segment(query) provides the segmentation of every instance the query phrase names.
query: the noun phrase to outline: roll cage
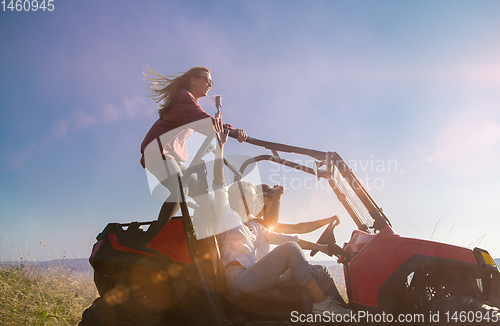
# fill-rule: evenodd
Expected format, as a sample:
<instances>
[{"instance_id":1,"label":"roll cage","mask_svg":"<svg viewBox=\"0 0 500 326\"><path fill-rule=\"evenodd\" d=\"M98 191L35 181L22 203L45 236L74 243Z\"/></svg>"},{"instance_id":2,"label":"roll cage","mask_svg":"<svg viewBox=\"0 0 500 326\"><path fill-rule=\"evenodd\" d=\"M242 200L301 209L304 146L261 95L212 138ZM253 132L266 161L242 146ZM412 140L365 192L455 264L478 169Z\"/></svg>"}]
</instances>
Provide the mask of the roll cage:
<instances>
[{"instance_id":1,"label":"roll cage","mask_svg":"<svg viewBox=\"0 0 500 326\"><path fill-rule=\"evenodd\" d=\"M357 226L359 230L370 233L374 233L391 224L381 209L371 197L339 154L335 152L326 152L271 142L248 137L246 141L247 143L267 149L271 151L272 155L259 155L246 160L241 166L237 174L235 168L225 159L225 163L235 175L233 181L239 181L249 165L262 161L269 161L295 169L315 176L320 180L321 178L326 179L328 183ZM316 160L312 168L304 165L281 158L279 154L280 153L291 153L308 156ZM231 131L229 136L233 138L237 137L236 132ZM370 226L366 214L374 221Z\"/></svg>"}]
</instances>

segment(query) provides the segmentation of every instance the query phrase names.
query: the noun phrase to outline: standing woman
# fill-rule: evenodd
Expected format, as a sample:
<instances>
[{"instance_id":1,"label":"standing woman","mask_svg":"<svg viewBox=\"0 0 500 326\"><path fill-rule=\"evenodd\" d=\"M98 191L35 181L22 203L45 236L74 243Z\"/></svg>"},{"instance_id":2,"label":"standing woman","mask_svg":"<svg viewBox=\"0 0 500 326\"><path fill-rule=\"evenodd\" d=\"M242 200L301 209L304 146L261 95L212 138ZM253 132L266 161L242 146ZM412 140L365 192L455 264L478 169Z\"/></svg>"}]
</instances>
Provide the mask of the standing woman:
<instances>
[{"instance_id":1,"label":"standing woman","mask_svg":"<svg viewBox=\"0 0 500 326\"><path fill-rule=\"evenodd\" d=\"M187 161L188 156L186 142L189 136L195 131L208 135L211 131L220 132L223 128L234 129L230 124L223 125L222 118L219 113L214 117L203 110L198 103L198 99L207 95L213 84L210 72L207 68L199 66L190 69L179 76L164 76L148 68L145 70L153 76L143 75L151 82L149 89L154 92L153 97L160 106L158 111L159 119L155 122L146 135L141 145L141 165L150 172L170 191L170 195L162 206L158 219L169 219L175 215L180 208L177 177L177 172L185 173L186 168L182 163ZM184 125L210 117L212 122L209 126L201 124L193 124L197 127L182 128ZM242 143L247 137L245 131L241 129L236 129L238 136L237 140ZM194 175L190 178L189 185L194 196L196 180Z\"/></svg>"}]
</instances>

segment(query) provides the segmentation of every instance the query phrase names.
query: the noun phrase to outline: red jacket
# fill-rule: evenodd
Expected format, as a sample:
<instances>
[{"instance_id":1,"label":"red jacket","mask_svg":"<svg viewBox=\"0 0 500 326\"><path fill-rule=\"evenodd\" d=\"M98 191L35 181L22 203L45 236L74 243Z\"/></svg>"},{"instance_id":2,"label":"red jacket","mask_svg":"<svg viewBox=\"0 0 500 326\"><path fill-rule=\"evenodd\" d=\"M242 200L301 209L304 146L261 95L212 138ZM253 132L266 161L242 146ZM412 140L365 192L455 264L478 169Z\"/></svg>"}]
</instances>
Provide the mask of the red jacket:
<instances>
[{"instance_id":1,"label":"red jacket","mask_svg":"<svg viewBox=\"0 0 500 326\"><path fill-rule=\"evenodd\" d=\"M144 156L145 148L152 142L159 143L160 136L166 133L189 123L207 118L211 118L213 124L216 119L206 112L199 106L198 102L189 91L182 89L174 100L168 112L154 123L146 135L141 145L141 164L145 169L145 160ZM164 140L161 146L163 149L163 154L174 159L179 162L186 162L188 155L186 145L186 140L192 133L194 129L182 129L170 140L166 144ZM196 131L206 135L213 129L211 125L210 128L203 128ZM226 124L225 126L232 129L231 124Z\"/></svg>"}]
</instances>

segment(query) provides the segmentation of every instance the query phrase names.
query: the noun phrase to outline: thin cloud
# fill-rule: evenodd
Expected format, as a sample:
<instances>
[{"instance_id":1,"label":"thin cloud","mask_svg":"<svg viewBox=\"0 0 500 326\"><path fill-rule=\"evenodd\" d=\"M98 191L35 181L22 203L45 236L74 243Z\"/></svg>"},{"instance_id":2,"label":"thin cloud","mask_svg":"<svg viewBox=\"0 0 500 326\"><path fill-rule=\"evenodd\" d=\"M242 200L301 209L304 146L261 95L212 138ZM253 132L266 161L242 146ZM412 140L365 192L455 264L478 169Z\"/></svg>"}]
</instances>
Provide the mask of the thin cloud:
<instances>
[{"instance_id":1,"label":"thin cloud","mask_svg":"<svg viewBox=\"0 0 500 326\"><path fill-rule=\"evenodd\" d=\"M7 161L9 165L11 168L16 169L20 167L26 163L33 153L35 149L35 144L30 144L29 146L16 152L14 152L11 150L7 150Z\"/></svg>"},{"instance_id":2,"label":"thin cloud","mask_svg":"<svg viewBox=\"0 0 500 326\"><path fill-rule=\"evenodd\" d=\"M115 122L119 120L120 118L120 114L119 109L115 106L109 103L108 103L104 106L103 113L103 117L102 117L104 122Z\"/></svg>"},{"instance_id":3,"label":"thin cloud","mask_svg":"<svg viewBox=\"0 0 500 326\"><path fill-rule=\"evenodd\" d=\"M149 116L155 113L155 107L148 103L145 98L138 95L124 98L119 106L108 103L105 104L100 112L90 112L80 109L73 111L69 117L56 120L52 123L50 128L37 144L33 143L28 145L24 148L17 151L9 151L7 155L7 161L11 168L17 169L26 163L35 152L44 152L52 144L57 141L66 137L70 134L76 134L98 124L115 123L124 120L132 120L141 116Z\"/></svg>"},{"instance_id":4,"label":"thin cloud","mask_svg":"<svg viewBox=\"0 0 500 326\"><path fill-rule=\"evenodd\" d=\"M79 132L80 130L88 128L96 123L96 119L93 117L87 112L83 110L79 109L79 110L75 111L73 118L74 128L75 132Z\"/></svg>"}]
</instances>

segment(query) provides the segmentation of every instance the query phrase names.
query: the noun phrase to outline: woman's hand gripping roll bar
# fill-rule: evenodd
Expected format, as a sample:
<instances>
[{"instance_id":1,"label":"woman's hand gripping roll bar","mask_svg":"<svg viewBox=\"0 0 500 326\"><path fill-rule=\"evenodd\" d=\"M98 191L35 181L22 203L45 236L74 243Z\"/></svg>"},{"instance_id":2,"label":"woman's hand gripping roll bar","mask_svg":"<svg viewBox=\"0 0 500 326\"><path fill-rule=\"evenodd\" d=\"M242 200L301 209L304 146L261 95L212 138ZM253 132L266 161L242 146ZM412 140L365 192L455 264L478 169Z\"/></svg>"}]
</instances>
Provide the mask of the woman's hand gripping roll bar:
<instances>
[{"instance_id":1,"label":"woman's hand gripping roll bar","mask_svg":"<svg viewBox=\"0 0 500 326\"><path fill-rule=\"evenodd\" d=\"M231 137L237 139L237 141L241 143L247 141L248 137L249 138L246 133L245 130L241 129L232 129L234 130L230 130L229 135Z\"/></svg>"}]
</instances>

